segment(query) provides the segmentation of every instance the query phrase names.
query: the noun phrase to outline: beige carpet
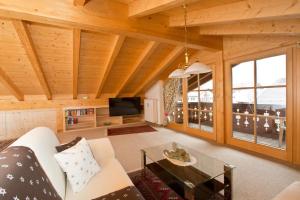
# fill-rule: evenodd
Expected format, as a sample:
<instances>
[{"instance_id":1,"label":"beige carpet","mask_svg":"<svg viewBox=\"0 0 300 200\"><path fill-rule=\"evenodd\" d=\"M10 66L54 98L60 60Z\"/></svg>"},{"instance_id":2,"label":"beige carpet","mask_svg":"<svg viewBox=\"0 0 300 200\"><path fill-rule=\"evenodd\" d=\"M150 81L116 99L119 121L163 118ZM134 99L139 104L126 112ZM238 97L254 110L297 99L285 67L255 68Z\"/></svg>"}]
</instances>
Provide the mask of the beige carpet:
<instances>
[{"instance_id":1,"label":"beige carpet","mask_svg":"<svg viewBox=\"0 0 300 200\"><path fill-rule=\"evenodd\" d=\"M234 200L270 200L283 189L294 181L300 180L300 171L276 162L268 160L249 154L225 147L214 145L206 141L192 137L170 130L163 128L155 128L159 131L152 134L147 133L113 136L109 137L114 147L117 157L126 170L129 172L140 168L141 164L141 160L140 149L151 146L165 143L175 141L187 146L236 166L234 185ZM106 137L106 132L103 128L98 130L82 131L78 133L67 133L59 135L62 141L68 141L78 135L88 138Z\"/></svg>"}]
</instances>

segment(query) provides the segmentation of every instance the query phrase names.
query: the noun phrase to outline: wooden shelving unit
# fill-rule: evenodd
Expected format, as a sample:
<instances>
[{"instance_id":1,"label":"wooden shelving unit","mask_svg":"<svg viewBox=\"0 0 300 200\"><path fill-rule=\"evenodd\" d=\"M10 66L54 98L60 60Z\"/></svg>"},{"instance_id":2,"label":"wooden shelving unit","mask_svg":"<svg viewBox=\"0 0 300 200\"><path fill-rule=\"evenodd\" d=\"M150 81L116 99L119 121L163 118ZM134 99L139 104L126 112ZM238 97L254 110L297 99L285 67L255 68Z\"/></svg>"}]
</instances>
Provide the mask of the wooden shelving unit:
<instances>
[{"instance_id":1,"label":"wooden shelving unit","mask_svg":"<svg viewBox=\"0 0 300 200\"><path fill-rule=\"evenodd\" d=\"M132 124L145 121L143 115L123 116L109 116L109 108L107 107L77 107L75 108L65 108L64 111L64 132L79 130L94 128L101 127L110 127L119 126L127 124Z\"/></svg>"},{"instance_id":2,"label":"wooden shelving unit","mask_svg":"<svg viewBox=\"0 0 300 200\"><path fill-rule=\"evenodd\" d=\"M109 109L107 108L96 108L96 126L99 127L105 126L122 125L123 123L123 117L121 116L109 116Z\"/></svg>"},{"instance_id":3,"label":"wooden shelving unit","mask_svg":"<svg viewBox=\"0 0 300 200\"><path fill-rule=\"evenodd\" d=\"M143 122L144 120L144 119L143 115L132 115L130 116L123 116L123 123L126 124L134 123Z\"/></svg>"},{"instance_id":4,"label":"wooden shelving unit","mask_svg":"<svg viewBox=\"0 0 300 200\"><path fill-rule=\"evenodd\" d=\"M95 109L93 108L79 108L75 109L65 109L64 112L65 131L75 130L79 129L88 128L93 128L95 125L95 119L94 121L95 115Z\"/></svg>"}]
</instances>

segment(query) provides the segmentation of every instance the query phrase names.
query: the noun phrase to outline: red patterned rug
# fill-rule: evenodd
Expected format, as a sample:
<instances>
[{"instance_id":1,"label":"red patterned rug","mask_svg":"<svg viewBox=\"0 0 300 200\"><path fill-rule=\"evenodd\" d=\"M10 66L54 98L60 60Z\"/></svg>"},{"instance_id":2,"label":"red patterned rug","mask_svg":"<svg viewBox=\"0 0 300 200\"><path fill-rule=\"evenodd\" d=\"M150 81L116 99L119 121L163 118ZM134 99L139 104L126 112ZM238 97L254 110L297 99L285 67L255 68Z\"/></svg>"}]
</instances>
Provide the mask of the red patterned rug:
<instances>
[{"instance_id":1,"label":"red patterned rug","mask_svg":"<svg viewBox=\"0 0 300 200\"><path fill-rule=\"evenodd\" d=\"M176 182L170 182L171 186L170 187L166 184L151 171L147 168L144 169L140 170L139 170L128 174L130 178L135 186L140 192L146 200L184 200L183 195L184 197L184 192L181 185L180 187ZM202 198L200 199L215 200L223 200L225 199L223 195L218 193L206 198ZM199 197L195 197L195 199L199 199Z\"/></svg>"},{"instance_id":2,"label":"red patterned rug","mask_svg":"<svg viewBox=\"0 0 300 200\"><path fill-rule=\"evenodd\" d=\"M184 199L180 196L170 188L162 181L148 169L144 169L146 170L141 170L134 172L128 174L134 184L138 189L145 199L146 200L182 200Z\"/></svg>"},{"instance_id":3,"label":"red patterned rug","mask_svg":"<svg viewBox=\"0 0 300 200\"><path fill-rule=\"evenodd\" d=\"M156 132L157 130L148 125L145 125L141 126L134 126L130 127L116 128L109 128L108 131L108 136L120 135L129 134L139 133L148 132Z\"/></svg>"}]
</instances>

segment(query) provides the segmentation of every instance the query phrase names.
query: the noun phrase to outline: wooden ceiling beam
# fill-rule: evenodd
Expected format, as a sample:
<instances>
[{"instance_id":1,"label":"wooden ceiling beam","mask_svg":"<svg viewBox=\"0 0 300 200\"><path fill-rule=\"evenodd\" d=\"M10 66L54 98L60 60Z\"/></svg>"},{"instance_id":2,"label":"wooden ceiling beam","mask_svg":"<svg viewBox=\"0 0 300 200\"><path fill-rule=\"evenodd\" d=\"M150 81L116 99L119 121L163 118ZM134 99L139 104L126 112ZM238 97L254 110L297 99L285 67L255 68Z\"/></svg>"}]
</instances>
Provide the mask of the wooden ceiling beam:
<instances>
[{"instance_id":1,"label":"wooden ceiling beam","mask_svg":"<svg viewBox=\"0 0 300 200\"><path fill-rule=\"evenodd\" d=\"M300 33L300 19L285 19L283 20L279 20L248 22L243 22L227 24L211 25L205 26L201 26L199 29L199 34L202 35L255 35L264 34L271 35L269 34L284 35L299 35Z\"/></svg>"},{"instance_id":2,"label":"wooden ceiling beam","mask_svg":"<svg viewBox=\"0 0 300 200\"><path fill-rule=\"evenodd\" d=\"M102 92L102 90L107 79L109 74L110 74L113 64L119 53L124 42L126 37L121 35L117 35L119 36L116 36L111 52L108 58L107 63L105 67L105 72L104 72L102 77L101 77L99 86L96 94L96 98L99 98Z\"/></svg>"},{"instance_id":3,"label":"wooden ceiling beam","mask_svg":"<svg viewBox=\"0 0 300 200\"><path fill-rule=\"evenodd\" d=\"M25 4L23 0L0 0L0 17L25 20L40 23L71 28L78 28L84 30L121 35L147 40L179 46L184 46L185 42L184 37L184 30L175 28L168 27L169 20L164 16L154 16L150 18L128 19L127 16L121 19L117 19L101 16L101 11L91 10L85 7L75 7L67 1L57 0L42 0L37 3L36 0L26 0ZM202 50L209 50L213 51L222 49L222 39L216 39L215 37L205 36L199 36L196 30L194 35L192 29L189 33L188 46L190 48ZM119 8L110 8L111 12L120 12Z\"/></svg>"},{"instance_id":4,"label":"wooden ceiling beam","mask_svg":"<svg viewBox=\"0 0 300 200\"><path fill-rule=\"evenodd\" d=\"M188 11L187 22L188 26L194 26L207 25L216 23L217 24L226 23L239 22L247 20L255 20L278 19L284 19L291 18L300 17L300 1L290 0L253 0L249 1L241 1L233 3L218 6L205 9ZM169 23L171 27L180 27L184 26L184 19L182 15L174 15L170 16Z\"/></svg>"},{"instance_id":5,"label":"wooden ceiling beam","mask_svg":"<svg viewBox=\"0 0 300 200\"><path fill-rule=\"evenodd\" d=\"M48 100L52 99L52 95L48 84L45 77L37 54L31 37L29 32L26 26L25 22L24 22L20 20L12 20L14 26L18 36L27 54L28 58L31 63L33 69L44 92L47 97Z\"/></svg>"},{"instance_id":6,"label":"wooden ceiling beam","mask_svg":"<svg viewBox=\"0 0 300 200\"><path fill-rule=\"evenodd\" d=\"M153 53L157 48L159 45L159 43L157 42L152 42L154 41L150 42L149 43L148 45L142 53L140 57L138 59L136 63L131 69L131 70L128 74L125 79L122 83L118 89L116 93L116 96L119 96L122 91L126 86L135 76L139 70L146 62Z\"/></svg>"},{"instance_id":7,"label":"wooden ceiling beam","mask_svg":"<svg viewBox=\"0 0 300 200\"><path fill-rule=\"evenodd\" d=\"M172 8L181 6L184 2L184 0L135 0L129 4L129 17L141 17L153 14L167 10ZM187 0L186 3L190 3L195 2L200 0Z\"/></svg>"},{"instance_id":8,"label":"wooden ceiling beam","mask_svg":"<svg viewBox=\"0 0 300 200\"><path fill-rule=\"evenodd\" d=\"M0 81L5 87L6 88L20 101L23 101L24 99L24 94L22 94L22 93L13 82L1 68L0 69Z\"/></svg>"},{"instance_id":9,"label":"wooden ceiling beam","mask_svg":"<svg viewBox=\"0 0 300 200\"><path fill-rule=\"evenodd\" d=\"M84 6L87 1L88 0L74 0L73 4L76 6Z\"/></svg>"},{"instance_id":10,"label":"wooden ceiling beam","mask_svg":"<svg viewBox=\"0 0 300 200\"><path fill-rule=\"evenodd\" d=\"M184 51L184 47L176 47L156 68L140 86L133 92L133 96L135 96L138 94L157 77L166 69L178 58L178 56L182 55L182 54Z\"/></svg>"},{"instance_id":11,"label":"wooden ceiling beam","mask_svg":"<svg viewBox=\"0 0 300 200\"><path fill-rule=\"evenodd\" d=\"M78 93L78 72L79 68L80 58L81 34L81 30L79 29L73 29L73 99L77 99Z\"/></svg>"}]
</instances>

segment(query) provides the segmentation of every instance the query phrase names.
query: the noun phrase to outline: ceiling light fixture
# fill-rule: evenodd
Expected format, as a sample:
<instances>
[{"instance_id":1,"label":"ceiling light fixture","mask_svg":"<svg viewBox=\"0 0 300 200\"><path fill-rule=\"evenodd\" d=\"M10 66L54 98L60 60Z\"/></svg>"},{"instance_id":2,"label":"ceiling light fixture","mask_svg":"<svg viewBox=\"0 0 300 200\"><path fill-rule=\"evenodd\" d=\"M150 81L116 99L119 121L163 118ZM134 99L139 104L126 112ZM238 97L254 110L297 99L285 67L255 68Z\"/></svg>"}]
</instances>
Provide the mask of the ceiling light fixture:
<instances>
[{"instance_id":1,"label":"ceiling light fixture","mask_svg":"<svg viewBox=\"0 0 300 200\"><path fill-rule=\"evenodd\" d=\"M197 61L191 65L186 69L184 74L187 75L195 74L199 74L206 73L211 71L211 68L208 66L204 64L199 62L200 61Z\"/></svg>"},{"instance_id":2,"label":"ceiling light fixture","mask_svg":"<svg viewBox=\"0 0 300 200\"><path fill-rule=\"evenodd\" d=\"M188 43L188 39L187 24L187 6L185 0L183 5L184 13L184 21L185 39L185 52L184 56L185 60L185 65L181 68L180 64L179 67L170 73L168 77L171 78L186 78L193 74L197 74L206 73L211 71L211 68L208 66L204 64L197 61L191 65L189 65Z\"/></svg>"}]
</instances>

